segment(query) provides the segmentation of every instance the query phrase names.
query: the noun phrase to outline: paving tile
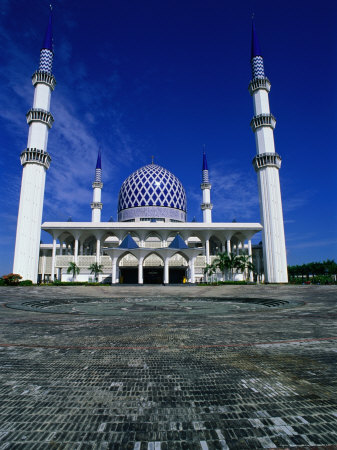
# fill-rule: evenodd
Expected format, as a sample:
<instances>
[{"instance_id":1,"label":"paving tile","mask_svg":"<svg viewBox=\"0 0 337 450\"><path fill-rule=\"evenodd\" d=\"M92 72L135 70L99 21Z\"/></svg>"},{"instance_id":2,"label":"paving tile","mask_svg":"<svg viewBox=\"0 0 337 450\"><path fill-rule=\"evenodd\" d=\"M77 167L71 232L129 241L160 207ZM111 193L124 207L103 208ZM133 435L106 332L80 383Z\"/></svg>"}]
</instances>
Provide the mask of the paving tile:
<instances>
[{"instance_id":1,"label":"paving tile","mask_svg":"<svg viewBox=\"0 0 337 450\"><path fill-rule=\"evenodd\" d=\"M337 440L336 366L337 354L337 315L335 311L336 287L247 286L225 288L148 288L140 289L84 288L55 288L0 289L0 450L45 448L80 449L130 449L134 450L205 449L314 448L335 447ZM71 308L75 308L80 312L74 315Z\"/></svg>"}]
</instances>

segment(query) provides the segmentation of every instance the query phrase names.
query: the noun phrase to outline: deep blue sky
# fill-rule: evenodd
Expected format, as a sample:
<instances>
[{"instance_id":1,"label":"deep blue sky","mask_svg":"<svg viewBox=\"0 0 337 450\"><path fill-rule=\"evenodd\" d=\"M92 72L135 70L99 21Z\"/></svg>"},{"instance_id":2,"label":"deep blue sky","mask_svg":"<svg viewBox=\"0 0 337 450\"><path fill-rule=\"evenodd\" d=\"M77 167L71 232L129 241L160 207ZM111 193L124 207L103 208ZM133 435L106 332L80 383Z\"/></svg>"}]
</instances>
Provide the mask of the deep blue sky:
<instances>
[{"instance_id":1,"label":"deep blue sky","mask_svg":"<svg viewBox=\"0 0 337 450\"><path fill-rule=\"evenodd\" d=\"M57 86L52 96L51 110L56 121L49 135L48 151L52 157L51 168L47 173L43 221L50 221L90 221L93 177L98 147L102 147L103 181L103 221L116 217L118 191L123 181L132 171L150 162L152 154L157 163L172 171L182 182L186 190L188 203L188 220L202 220L200 182L203 143L206 148L212 184L213 221L259 222L259 211L256 175L251 163L256 151L254 137L249 125L253 112L252 101L247 89L250 78L250 49L251 15L254 10L256 26L265 62L265 71L272 84L270 96L271 111L278 119L275 132L276 150L284 160L280 173L288 257L288 263L295 264L337 257L337 163L336 28L337 4L334 0L311 4L306 1L269 3L254 1L228 2L217 0L163 0L71 1L59 0L54 2L54 39L55 47L54 70ZM33 97L31 75L38 67L39 53L49 14L48 2L43 0L0 0L0 73L1 199L1 248L0 275L12 270L16 222L22 169L19 160L20 152L26 147L28 129L24 115L32 105ZM42 233L43 242L51 241L47 234Z\"/></svg>"}]
</instances>

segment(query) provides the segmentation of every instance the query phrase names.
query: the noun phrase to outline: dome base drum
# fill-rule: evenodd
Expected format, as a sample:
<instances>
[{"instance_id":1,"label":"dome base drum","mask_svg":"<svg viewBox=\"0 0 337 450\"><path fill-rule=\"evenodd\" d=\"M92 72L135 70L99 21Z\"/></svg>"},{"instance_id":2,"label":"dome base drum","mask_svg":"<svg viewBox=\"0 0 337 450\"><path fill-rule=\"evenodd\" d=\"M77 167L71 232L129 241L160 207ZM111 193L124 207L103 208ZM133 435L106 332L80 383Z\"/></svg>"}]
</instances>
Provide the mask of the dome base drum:
<instances>
[{"instance_id":1,"label":"dome base drum","mask_svg":"<svg viewBox=\"0 0 337 450\"><path fill-rule=\"evenodd\" d=\"M180 222L186 222L186 213L180 210L166 207L156 206L147 206L145 207L141 207L131 208L124 210L120 211L118 215L118 219L120 222L129 221L151 221L152 219L157 222L160 221L165 222L169 221Z\"/></svg>"}]
</instances>

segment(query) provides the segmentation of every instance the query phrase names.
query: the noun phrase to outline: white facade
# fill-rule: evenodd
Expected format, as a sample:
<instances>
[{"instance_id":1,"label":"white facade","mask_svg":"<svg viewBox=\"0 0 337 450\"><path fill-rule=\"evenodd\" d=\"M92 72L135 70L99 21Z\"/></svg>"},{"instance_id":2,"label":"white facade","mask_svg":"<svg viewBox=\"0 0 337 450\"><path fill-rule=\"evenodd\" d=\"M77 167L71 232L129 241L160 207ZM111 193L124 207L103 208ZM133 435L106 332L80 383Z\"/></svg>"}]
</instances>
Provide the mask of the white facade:
<instances>
[{"instance_id":1,"label":"white facade","mask_svg":"<svg viewBox=\"0 0 337 450\"><path fill-rule=\"evenodd\" d=\"M160 283L181 282L185 278L187 282L199 282L204 280L204 269L207 263L211 263L220 251L234 252L240 254L244 252L253 257L251 241L252 236L263 229L259 223L215 223L209 224L184 222L180 223L160 222L156 223L144 222L106 222L96 223L86 222L78 223L74 222L52 223L45 222L41 227L53 236L54 246L42 244L39 271L42 281L46 276L50 279L58 278L64 281L72 281L72 275L66 272L70 262L76 262L80 269L80 273L76 277L76 281L84 281L93 280L94 275L90 273L89 266L96 262L102 265L103 273L99 275L99 280L107 283L132 282L125 280L129 272L134 283L154 282L144 280L145 272L156 270L159 274L155 281ZM169 247L176 235L180 235L189 248L181 249L173 249ZM130 234L135 241L138 247L134 249L119 248L121 242ZM242 274L238 273L234 276L239 280L242 279ZM248 278L252 281L252 273Z\"/></svg>"}]
</instances>

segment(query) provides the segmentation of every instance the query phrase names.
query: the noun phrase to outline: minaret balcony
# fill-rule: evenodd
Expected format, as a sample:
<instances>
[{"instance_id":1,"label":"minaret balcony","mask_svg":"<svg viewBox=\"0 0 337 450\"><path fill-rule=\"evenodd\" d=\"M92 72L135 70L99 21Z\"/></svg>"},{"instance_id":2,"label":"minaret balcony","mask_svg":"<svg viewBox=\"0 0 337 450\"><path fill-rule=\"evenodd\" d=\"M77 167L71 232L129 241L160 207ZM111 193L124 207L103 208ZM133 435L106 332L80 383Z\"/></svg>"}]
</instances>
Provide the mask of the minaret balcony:
<instances>
[{"instance_id":1,"label":"minaret balcony","mask_svg":"<svg viewBox=\"0 0 337 450\"><path fill-rule=\"evenodd\" d=\"M207 189L211 189L211 183L201 183L200 187L201 187L202 190Z\"/></svg>"},{"instance_id":2,"label":"minaret balcony","mask_svg":"<svg viewBox=\"0 0 337 450\"><path fill-rule=\"evenodd\" d=\"M279 169L280 169L281 165L281 156L276 153L264 153L258 155L254 157L252 163L254 167L255 171L257 171L265 167L275 167Z\"/></svg>"},{"instance_id":3,"label":"minaret balcony","mask_svg":"<svg viewBox=\"0 0 337 450\"><path fill-rule=\"evenodd\" d=\"M34 148L27 148L21 153L20 157L21 165L23 166L28 163L34 163L42 165L47 169L49 169L51 160L50 156L46 151Z\"/></svg>"},{"instance_id":4,"label":"minaret balcony","mask_svg":"<svg viewBox=\"0 0 337 450\"><path fill-rule=\"evenodd\" d=\"M256 78L251 81L248 87L248 89L251 95L257 90L262 89L267 90L265 91L270 92L271 83L270 83L269 79L265 77L266 78Z\"/></svg>"},{"instance_id":5,"label":"minaret balcony","mask_svg":"<svg viewBox=\"0 0 337 450\"><path fill-rule=\"evenodd\" d=\"M102 189L103 187L103 183L101 182L95 182L97 181L93 182L92 187L93 189L96 188Z\"/></svg>"},{"instance_id":6,"label":"minaret balcony","mask_svg":"<svg viewBox=\"0 0 337 450\"><path fill-rule=\"evenodd\" d=\"M91 205L91 209L102 209L102 203L100 202L92 202Z\"/></svg>"},{"instance_id":7,"label":"minaret balcony","mask_svg":"<svg viewBox=\"0 0 337 450\"><path fill-rule=\"evenodd\" d=\"M52 127L54 120L52 114L48 111L41 109L35 108L31 108L26 115L28 125L32 122L37 122L35 121L41 122L45 124L50 128Z\"/></svg>"},{"instance_id":8,"label":"minaret balcony","mask_svg":"<svg viewBox=\"0 0 337 450\"><path fill-rule=\"evenodd\" d=\"M271 128L274 129L276 125L276 121L275 117L271 114L259 114L261 115L254 116L250 123L251 129L252 127L253 132L255 132L257 128L266 126Z\"/></svg>"},{"instance_id":9,"label":"minaret balcony","mask_svg":"<svg viewBox=\"0 0 337 450\"><path fill-rule=\"evenodd\" d=\"M201 209L204 210L208 209L212 210L213 206L213 204L209 203L202 203L201 205Z\"/></svg>"},{"instance_id":10,"label":"minaret balcony","mask_svg":"<svg viewBox=\"0 0 337 450\"><path fill-rule=\"evenodd\" d=\"M32 76L32 82L33 86L34 86L39 83L45 84L49 86L53 92L54 88L55 90L56 82L55 77L47 72L43 71L36 71Z\"/></svg>"}]
</instances>

